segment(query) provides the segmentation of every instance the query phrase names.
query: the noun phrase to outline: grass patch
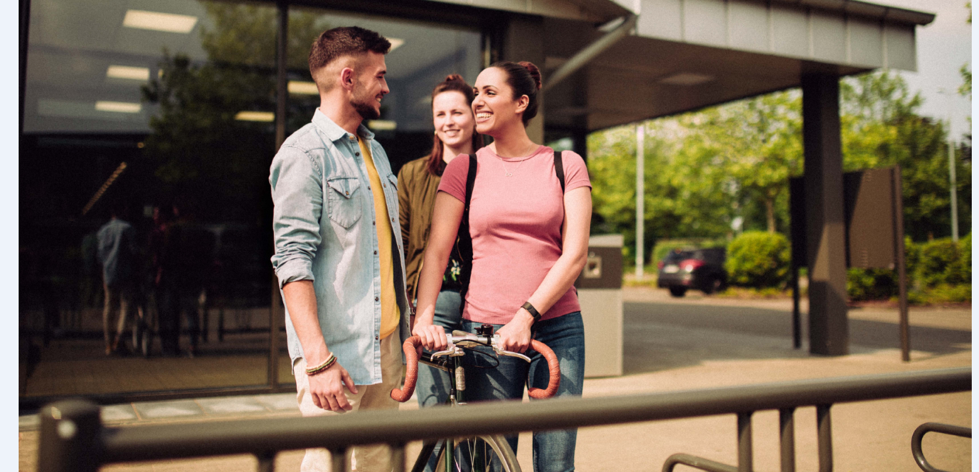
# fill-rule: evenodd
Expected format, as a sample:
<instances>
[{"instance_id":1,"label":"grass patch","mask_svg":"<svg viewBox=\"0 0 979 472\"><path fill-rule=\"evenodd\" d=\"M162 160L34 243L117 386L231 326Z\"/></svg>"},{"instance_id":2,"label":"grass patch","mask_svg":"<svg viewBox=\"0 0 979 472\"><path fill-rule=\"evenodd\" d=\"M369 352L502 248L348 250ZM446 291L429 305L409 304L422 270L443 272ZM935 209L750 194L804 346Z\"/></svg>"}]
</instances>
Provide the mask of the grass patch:
<instances>
[{"instance_id":1,"label":"grass patch","mask_svg":"<svg viewBox=\"0 0 979 472\"><path fill-rule=\"evenodd\" d=\"M712 294L716 298L739 299L780 299L792 297L792 290L788 289L772 288L774 287L764 288L728 287L725 291ZM801 292L802 297L806 297L806 290L802 287Z\"/></svg>"}]
</instances>

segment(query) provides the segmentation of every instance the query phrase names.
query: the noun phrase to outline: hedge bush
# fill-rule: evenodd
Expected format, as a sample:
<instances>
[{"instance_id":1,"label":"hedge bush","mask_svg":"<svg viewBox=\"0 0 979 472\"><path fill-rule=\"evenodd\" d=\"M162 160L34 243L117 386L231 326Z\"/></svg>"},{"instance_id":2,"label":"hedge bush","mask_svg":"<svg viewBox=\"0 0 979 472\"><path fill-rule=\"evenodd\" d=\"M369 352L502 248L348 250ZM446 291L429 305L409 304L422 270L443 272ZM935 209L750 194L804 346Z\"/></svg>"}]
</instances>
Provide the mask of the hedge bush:
<instances>
[{"instance_id":1,"label":"hedge bush","mask_svg":"<svg viewBox=\"0 0 979 472\"><path fill-rule=\"evenodd\" d=\"M915 243L905 237L906 268L908 279L909 301L913 303L953 303L971 300L971 233L961 239L957 244L946 238L923 243ZM899 295L897 276L896 270L880 269L865 269L849 268L847 276L847 292L850 299L854 301L892 299Z\"/></svg>"},{"instance_id":2,"label":"hedge bush","mask_svg":"<svg viewBox=\"0 0 979 472\"><path fill-rule=\"evenodd\" d=\"M848 268L847 273L847 280L846 285L848 297L855 301L889 299L899 295L899 286L896 271L888 269L876 269Z\"/></svg>"},{"instance_id":3,"label":"hedge bush","mask_svg":"<svg viewBox=\"0 0 979 472\"><path fill-rule=\"evenodd\" d=\"M757 231L750 231L742 234L734 239L727 247L727 259L725 265L728 275L728 281L732 285L758 288L773 287L783 287L790 278L790 269L791 251L788 239L782 234Z\"/></svg>"},{"instance_id":4,"label":"hedge bush","mask_svg":"<svg viewBox=\"0 0 979 472\"><path fill-rule=\"evenodd\" d=\"M968 240L964 239L958 243L954 242L949 238L938 239L921 245L920 261L916 269L918 280L923 287L929 288L944 284L951 285L971 284L971 234ZM969 247L963 250L963 245L967 243Z\"/></svg>"}]
</instances>

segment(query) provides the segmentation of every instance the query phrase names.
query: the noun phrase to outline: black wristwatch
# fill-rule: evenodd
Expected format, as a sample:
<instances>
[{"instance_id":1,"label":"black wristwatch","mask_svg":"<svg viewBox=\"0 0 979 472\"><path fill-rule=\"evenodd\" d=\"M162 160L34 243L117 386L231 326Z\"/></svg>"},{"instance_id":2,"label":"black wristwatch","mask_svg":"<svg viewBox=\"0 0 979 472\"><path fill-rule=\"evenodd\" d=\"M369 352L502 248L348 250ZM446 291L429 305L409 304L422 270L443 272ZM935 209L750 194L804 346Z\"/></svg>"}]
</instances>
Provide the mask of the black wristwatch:
<instances>
[{"instance_id":1,"label":"black wristwatch","mask_svg":"<svg viewBox=\"0 0 979 472\"><path fill-rule=\"evenodd\" d=\"M532 315L533 319L533 324L535 324L541 319L541 315L535 307L528 301L521 306L526 310Z\"/></svg>"}]
</instances>

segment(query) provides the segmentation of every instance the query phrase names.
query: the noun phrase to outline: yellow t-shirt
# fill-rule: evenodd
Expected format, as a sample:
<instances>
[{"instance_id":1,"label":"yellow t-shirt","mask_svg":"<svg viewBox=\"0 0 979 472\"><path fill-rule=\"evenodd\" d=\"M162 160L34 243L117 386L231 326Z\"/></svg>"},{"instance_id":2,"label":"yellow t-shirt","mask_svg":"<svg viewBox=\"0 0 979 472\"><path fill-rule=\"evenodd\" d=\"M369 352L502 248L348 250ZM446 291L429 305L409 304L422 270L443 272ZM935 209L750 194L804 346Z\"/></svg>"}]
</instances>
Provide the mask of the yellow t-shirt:
<instances>
[{"instance_id":1,"label":"yellow t-shirt","mask_svg":"<svg viewBox=\"0 0 979 472\"><path fill-rule=\"evenodd\" d=\"M389 217L381 180L374 164L372 154L365 141L358 136L358 141L366 166L373 196L376 218L376 229L378 238L381 284L381 316L380 337L384 339L394 333L399 328L400 313L398 308L394 289L393 270L392 238L393 232Z\"/></svg>"}]
</instances>

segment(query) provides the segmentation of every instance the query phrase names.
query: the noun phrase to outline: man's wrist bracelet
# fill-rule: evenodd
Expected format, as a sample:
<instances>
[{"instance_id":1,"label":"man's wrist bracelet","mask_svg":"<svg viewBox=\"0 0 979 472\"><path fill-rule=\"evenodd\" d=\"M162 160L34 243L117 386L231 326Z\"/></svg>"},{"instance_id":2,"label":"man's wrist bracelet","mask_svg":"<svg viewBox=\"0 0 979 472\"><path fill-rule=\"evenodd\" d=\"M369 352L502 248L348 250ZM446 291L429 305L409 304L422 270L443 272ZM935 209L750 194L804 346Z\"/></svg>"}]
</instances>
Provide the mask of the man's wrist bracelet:
<instances>
[{"instance_id":1,"label":"man's wrist bracelet","mask_svg":"<svg viewBox=\"0 0 979 472\"><path fill-rule=\"evenodd\" d=\"M306 375L311 376L323 372L330 368L337 360L336 356L332 353L325 361L318 365L310 368L306 368Z\"/></svg>"},{"instance_id":2,"label":"man's wrist bracelet","mask_svg":"<svg viewBox=\"0 0 979 472\"><path fill-rule=\"evenodd\" d=\"M535 307L528 301L521 306L526 310L532 315L533 319L533 323L535 324L541 319L541 315Z\"/></svg>"}]
</instances>

